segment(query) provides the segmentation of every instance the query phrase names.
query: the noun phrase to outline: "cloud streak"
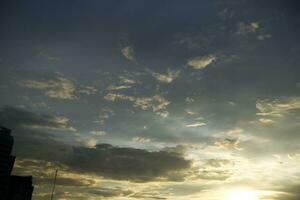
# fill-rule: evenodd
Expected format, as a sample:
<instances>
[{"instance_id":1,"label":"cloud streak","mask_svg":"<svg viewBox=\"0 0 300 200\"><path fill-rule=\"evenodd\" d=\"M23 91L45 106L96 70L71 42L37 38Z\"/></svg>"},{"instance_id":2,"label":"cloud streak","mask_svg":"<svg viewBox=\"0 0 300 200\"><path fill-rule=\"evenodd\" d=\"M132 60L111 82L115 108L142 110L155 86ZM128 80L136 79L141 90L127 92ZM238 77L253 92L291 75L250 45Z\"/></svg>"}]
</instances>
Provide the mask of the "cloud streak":
<instances>
[{"instance_id":1,"label":"cloud streak","mask_svg":"<svg viewBox=\"0 0 300 200\"><path fill-rule=\"evenodd\" d=\"M73 127L68 125L70 120L66 117L62 116L55 117L48 115L40 115L29 112L25 110L17 109L13 107L8 106L6 107L1 108L1 118L3 121L7 121L4 119L9 118L10 123L12 121L20 127L27 129L36 129L54 131L74 132L77 130Z\"/></svg>"},{"instance_id":2,"label":"cloud streak","mask_svg":"<svg viewBox=\"0 0 300 200\"><path fill-rule=\"evenodd\" d=\"M40 90L44 91L44 94L49 97L52 98L68 100L74 100L79 98L74 94L74 93L76 89L72 81L69 80L63 77L60 76L53 79L33 80L25 80L22 84L24 87L32 89Z\"/></svg>"},{"instance_id":3,"label":"cloud streak","mask_svg":"<svg viewBox=\"0 0 300 200\"><path fill-rule=\"evenodd\" d=\"M300 97L298 96L294 97L289 97L280 99L270 100L269 99L259 100L256 103L256 107L259 112L256 114L259 116L263 116L268 117L266 116L273 117L281 117L285 116L289 114L293 111L300 109Z\"/></svg>"},{"instance_id":4,"label":"cloud streak","mask_svg":"<svg viewBox=\"0 0 300 200\"><path fill-rule=\"evenodd\" d=\"M187 65L188 65L197 70L201 70L205 68L214 62L217 58L215 55L211 54L205 56L199 57L201 56L191 58L187 61Z\"/></svg>"},{"instance_id":5,"label":"cloud streak","mask_svg":"<svg viewBox=\"0 0 300 200\"><path fill-rule=\"evenodd\" d=\"M189 128L196 128L201 127L206 125L206 123L202 122L196 122L198 123L187 124L186 127Z\"/></svg>"},{"instance_id":6,"label":"cloud streak","mask_svg":"<svg viewBox=\"0 0 300 200\"><path fill-rule=\"evenodd\" d=\"M117 101L122 100L126 100L132 102L133 102L133 107L139 108L143 110L151 110L155 113L163 117L167 117L169 114L167 110L166 111L167 107L171 102L167 100L163 97L159 95L155 95L151 97L138 97L130 96L122 94L114 93L109 93L104 96L104 98L105 100L114 102Z\"/></svg>"},{"instance_id":7,"label":"cloud streak","mask_svg":"<svg viewBox=\"0 0 300 200\"><path fill-rule=\"evenodd\" d=\"M123 47L121 50L121 54L122 53L124 57L130 61L134 61L135 59L135 52L133 48L134 47L129 46L125 46L127 47Z\"/></svg>"},{"instance_id":8,"label":"cloud streak","mask_svg":"<svg viewBox=\"0 0 300 200\"><path fill-rule=\"evenodd\" d=\"M174 81L179 75L180 74L180 70L170 70L168 69L166 74L162 74L154 72L151 72L152 76L157 80L164 83L170 83Z\"/></svg>"}]
</instances>

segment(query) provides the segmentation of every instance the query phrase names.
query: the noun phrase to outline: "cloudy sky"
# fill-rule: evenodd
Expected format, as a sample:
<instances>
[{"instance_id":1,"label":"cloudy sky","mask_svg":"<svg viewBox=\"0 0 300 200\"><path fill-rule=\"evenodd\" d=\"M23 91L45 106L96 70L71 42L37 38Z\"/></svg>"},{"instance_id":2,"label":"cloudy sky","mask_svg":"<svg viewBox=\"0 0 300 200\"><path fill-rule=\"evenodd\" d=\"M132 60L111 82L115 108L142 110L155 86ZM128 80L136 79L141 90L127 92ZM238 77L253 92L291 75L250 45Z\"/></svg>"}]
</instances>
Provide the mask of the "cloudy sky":
<instances>
[{"instance_id":1,"label":"cloudy sky","mask_svg":"<svg viewBox=\"0 0 300 200\"><path fill-rule=\"evenodd\" d=\"M300 200L300 37L300 3L296 0L209 0L203 1L151 0L26 0L3 0L0 6L0 124L12 129L15 140L14 153L17 157L13 174L21 175L33 175L35 187L33 200L49 199L55 169L59 169L55 198L59 200L93 200L100 199L123 200L153 200L157 199L184 200Z\"/></svg>"}]
</instances>

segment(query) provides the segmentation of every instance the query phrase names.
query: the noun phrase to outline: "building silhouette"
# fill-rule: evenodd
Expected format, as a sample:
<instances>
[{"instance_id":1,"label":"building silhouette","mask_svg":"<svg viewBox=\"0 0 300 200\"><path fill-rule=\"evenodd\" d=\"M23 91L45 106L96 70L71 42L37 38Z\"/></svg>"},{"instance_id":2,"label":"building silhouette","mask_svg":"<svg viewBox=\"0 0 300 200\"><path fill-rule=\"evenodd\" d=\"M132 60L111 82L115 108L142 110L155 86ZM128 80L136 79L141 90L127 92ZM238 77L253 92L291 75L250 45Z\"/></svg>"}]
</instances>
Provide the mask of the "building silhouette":
<instances>
[{"instance_id":1,"label":"building silhouette","mask_svg":"<svg viewBox=\"0 0 300 200\"><path fill-rule=\"evenodd\" d=\"M10 177L9 189L8 191L7 200L31 200L33 190L32 181L32 177L30 176L23 177L19 176L14 176L14 175Z\"/></svg>"},{"instance_id":2,"label":"building silhouette","mask_svg":"<svg viewBox=\"0 0 300 200\"><path fill-rule=\"evenodd\" d=\"M33 189L32 182L32 177L10 176L13 169L15 158L16 157L11 155L14 142L14 140L11 134L11 130L4 127L0 126L0 200L30 200L32 196Z\"/></svg>"},{"instance_id":3,"label":"building silhouette","mask_svg":"<svg viewBox=\"0 0 300 200\"><path fill-rule=\"evenodd\" d=\"M12 136L10 135L11 131L11 130L8 129L3 127L0 127L0 199L6 199L7 194L9 185L9 181L10 177L13 167L15 159L15 157L10 155L12 154L11 153L14 141Z\"/></svg>"}]
</instances>

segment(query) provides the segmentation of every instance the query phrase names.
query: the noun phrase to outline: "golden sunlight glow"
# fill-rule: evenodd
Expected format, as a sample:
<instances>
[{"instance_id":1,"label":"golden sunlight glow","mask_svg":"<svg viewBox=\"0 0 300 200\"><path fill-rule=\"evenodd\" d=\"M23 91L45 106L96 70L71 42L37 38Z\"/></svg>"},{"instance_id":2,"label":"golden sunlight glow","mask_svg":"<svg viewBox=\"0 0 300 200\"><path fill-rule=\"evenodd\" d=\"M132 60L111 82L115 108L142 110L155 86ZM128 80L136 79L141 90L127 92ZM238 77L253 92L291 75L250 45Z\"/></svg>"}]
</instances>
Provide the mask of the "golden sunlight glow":
<instances>
[{"instance_id":1,"label":"golden sunlight glow","mask_svg":"<svg viewBox=\"0 0 300 200\"><path fill-rule=\"evenodd\" d=\"M257 193L253 190L246 188L238 188L233 190L229 192L228 191L227 197L226 195L225 200L259 200L258 197Z\"/></svg>"}]
</instances>

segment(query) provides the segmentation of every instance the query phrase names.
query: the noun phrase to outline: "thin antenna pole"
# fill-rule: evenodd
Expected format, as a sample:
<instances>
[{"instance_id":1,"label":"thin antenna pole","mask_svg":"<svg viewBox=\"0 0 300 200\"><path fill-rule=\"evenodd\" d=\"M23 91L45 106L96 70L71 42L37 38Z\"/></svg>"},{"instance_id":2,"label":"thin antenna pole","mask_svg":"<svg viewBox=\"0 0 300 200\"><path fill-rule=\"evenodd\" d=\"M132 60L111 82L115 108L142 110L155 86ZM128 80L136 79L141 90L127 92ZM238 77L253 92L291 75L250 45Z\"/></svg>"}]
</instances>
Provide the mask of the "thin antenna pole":
<instances>
[{"instance_id":1,"label":"thin antenna pole","mask_svg":"<svg viewBox=\"0 0 300 200\"><path fill-rule=\"evenodd\" d=\"M58 168L57 170L56 168L55 175L53 183L52 192L51 196L51 200L53 200L55 188L56 182L58 172Z\"/></svg>"}]
</instances>

